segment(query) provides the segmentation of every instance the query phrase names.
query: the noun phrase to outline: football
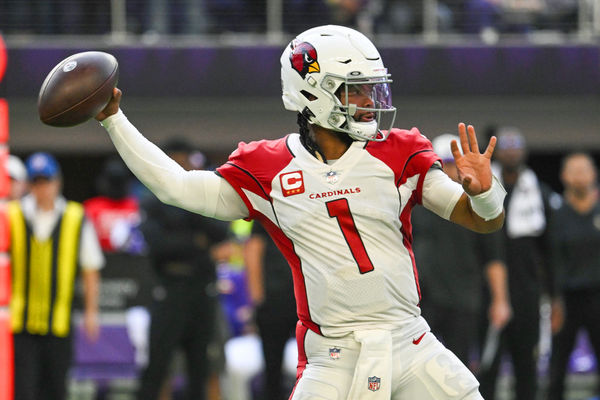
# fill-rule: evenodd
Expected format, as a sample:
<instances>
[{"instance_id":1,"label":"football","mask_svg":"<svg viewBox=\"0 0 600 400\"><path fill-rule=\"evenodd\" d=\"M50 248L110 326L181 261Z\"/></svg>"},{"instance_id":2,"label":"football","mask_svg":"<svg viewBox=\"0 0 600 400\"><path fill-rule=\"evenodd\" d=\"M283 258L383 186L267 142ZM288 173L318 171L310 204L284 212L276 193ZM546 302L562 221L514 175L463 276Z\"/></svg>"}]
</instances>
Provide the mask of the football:
<instances>
[{"instance_id":1,"label":"football","mask_svg":"<svg viewBox=\"0 0 600 400\"><path fill-rule=\"evenodd\" d=\"M48 125L58 127L68 127L80 124L92 118L105 108L112 95L113 89L117 84L119 72L118 63L115 57L108 53L97 51L89 51L72 55L62 61L52 69L45 79L40 90L38 100L38 112L41 121Z\"/></svg>"}]
</instances>

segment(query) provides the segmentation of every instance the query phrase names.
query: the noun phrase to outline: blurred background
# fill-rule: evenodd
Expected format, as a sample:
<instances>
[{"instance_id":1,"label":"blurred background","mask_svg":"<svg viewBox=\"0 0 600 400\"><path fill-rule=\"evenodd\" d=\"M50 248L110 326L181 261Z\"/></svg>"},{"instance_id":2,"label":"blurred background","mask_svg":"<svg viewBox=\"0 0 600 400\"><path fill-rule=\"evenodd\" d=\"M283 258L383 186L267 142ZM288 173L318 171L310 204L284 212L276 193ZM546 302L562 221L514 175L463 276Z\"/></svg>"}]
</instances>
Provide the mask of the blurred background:
<instances>
[{"instance_id":1,"label":"blurred background","mask_svg":"<svg viewBox=\"0 0 600 400\"><path fill-rule=\"evenodd\" d=\"M528 141L531 163L546 166L538 173L557 189L556 158L569 149L582 148L595 152L600 149L600 94L600 77L598 39L600 35L600 2L596 0L329 0L183 0L175 1L147 0L77 1L5 0L0 3L0 29L6 43L8 61L0 95L10 101L10 151L22 156L42 146L58 155L62 162L80 164L76 169L81 184L65 186L66 194L76 199L84 199L92 189L90 177L99 170L102 159L115 151L104 133L93 121L67 130L48 127L37 121L36 98L45 76L56 63L75 52L100 49L114 54L120 62L120 87L124 93L123 110L150 140L159 140L175 134L185 134L218 165L239 141L278 137L296 129L295 116L285 111L280 100L279 59L283 47L295 34L311 26L332 22L356 27L374 39L393 78L394 103L399 110L395 125L406 129L416 125L430 139L444 132L455 132L458 121L474 124L481 136L493 125L514 125L522 130Z\"/></svg>"},{"instance_id":2,"label":"blurred background","mask_svg":"<svg viewBox=\"0 0 600 400\"><path fill-rule=\"evenodd\" d=\"M149 140L160 143L173 136L184 137L206 156L209 165L219 166L239 142L280 137L297 129L295 115L284 110L280 97L279 58L284 46L298 33L312 26L331 23L355 27L373 39L392 75L394 104L398 110L395 126L402 128L417 127L430 139L444 133L455 133L458 122L474 124L482 143L497 126L516 126L527 140L529 166L557 192L563 191L558 177L561 158L570 151L585 150L600 162L600 0L158 0L1 0L0 5L0 78L4 64L6 69L0 84L0 98L6 98L9 112L10 152L24 158L39 149L55 153L63 169L65 197L82 202L97 194L96 180L106 160L116 153L104 130L94 120L72 128L55 128L43 125L38 119L36 105L39 88L52 67L71 54L92 49L112 53L120 63L119 87L125 95L121 106L129 118ZM128 299L120 303L113 293L139 298L133 302L145 302L137 278L126 277L114 284L103 308L107 316L129 306ZM128 398L126 392L114 394L112 398ZM79 385L80 398L85 398L85 387ZM572 399L585 398L585 378L581 395Z\"/></svg>"}]
</instances>

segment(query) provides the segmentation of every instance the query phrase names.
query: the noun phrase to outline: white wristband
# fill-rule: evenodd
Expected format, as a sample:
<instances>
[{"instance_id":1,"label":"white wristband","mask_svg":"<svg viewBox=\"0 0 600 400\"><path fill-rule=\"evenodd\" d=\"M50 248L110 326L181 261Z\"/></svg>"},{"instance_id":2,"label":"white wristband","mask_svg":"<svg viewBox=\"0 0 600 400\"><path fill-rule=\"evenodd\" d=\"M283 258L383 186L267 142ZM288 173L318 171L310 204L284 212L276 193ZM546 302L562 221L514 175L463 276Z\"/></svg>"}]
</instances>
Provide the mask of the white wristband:
<instances>
[{"instance_id":1,"label":"white wristband","mask_svg":"<svg viewBox=\"0 0 600 400\"><path fill-rule=\"evenodd\" d=\"M503 204L506 192L502 185L494 175L492 179L492 184L489 190L486 191L475 196L469 196L472 208L475 213L487 221L497 217L503 212Z\"/></svg>"}]
</instances>

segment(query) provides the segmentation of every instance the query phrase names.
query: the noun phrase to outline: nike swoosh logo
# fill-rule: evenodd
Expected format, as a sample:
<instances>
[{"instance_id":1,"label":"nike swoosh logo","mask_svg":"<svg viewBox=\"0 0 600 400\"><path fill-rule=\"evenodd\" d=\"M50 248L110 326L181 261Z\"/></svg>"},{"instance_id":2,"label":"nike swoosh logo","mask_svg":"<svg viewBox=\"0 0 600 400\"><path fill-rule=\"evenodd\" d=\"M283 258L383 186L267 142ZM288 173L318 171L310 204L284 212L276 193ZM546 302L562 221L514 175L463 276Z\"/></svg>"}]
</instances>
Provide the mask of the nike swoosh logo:
<instances>
[{"instance_id":1,"label":"nike swoosh logo","mask_svg":"<svg viewBox=\"0 0 600 400\"><path fill-rule=\"evenodd\" d=\"M421 341L427 332L424 333L419 337L417 339L413 339L412 343L415 345L418 345Z\"/></svg>"}]
</instances>

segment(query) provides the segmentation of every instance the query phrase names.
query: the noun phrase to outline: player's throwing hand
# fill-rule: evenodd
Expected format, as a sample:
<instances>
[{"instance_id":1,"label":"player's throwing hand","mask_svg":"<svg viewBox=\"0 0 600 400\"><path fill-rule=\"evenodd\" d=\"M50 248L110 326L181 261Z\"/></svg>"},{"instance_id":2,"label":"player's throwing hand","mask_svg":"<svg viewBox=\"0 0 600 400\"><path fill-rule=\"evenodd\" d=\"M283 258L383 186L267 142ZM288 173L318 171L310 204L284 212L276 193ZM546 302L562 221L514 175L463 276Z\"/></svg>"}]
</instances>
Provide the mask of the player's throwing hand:
<instances>
[{"instance_id":1,"label":"player's throwing hand","mask_svg":"<svg viewBox=\"0 0 600 400\"><path fill-rule=\"evenodd\" d=\"M121 90L115 87L111 98L109 102L105 108L97 115L95 117L96 120L101 121L118 112L121 98L122 94Z\"/></svg>"},{"instance_id":2,"label":"player's throwing hand","mask_svg":"<svg viewBox=\"0 0 600 400\"><path fill-rule=\"evenodd\" d=\"M492 182L492 176L490 164L492 155L496 144L496 136L491 137L488 146L483 154L480 153L474 127L471 125L466 126L464 123L459 123L458 128L461 145L462 153L459 151L458 144L455 139L451 143L451 150L457 166L459 180L467 194L473 197L490 189Z\"/></svg>"}]
</instances>

